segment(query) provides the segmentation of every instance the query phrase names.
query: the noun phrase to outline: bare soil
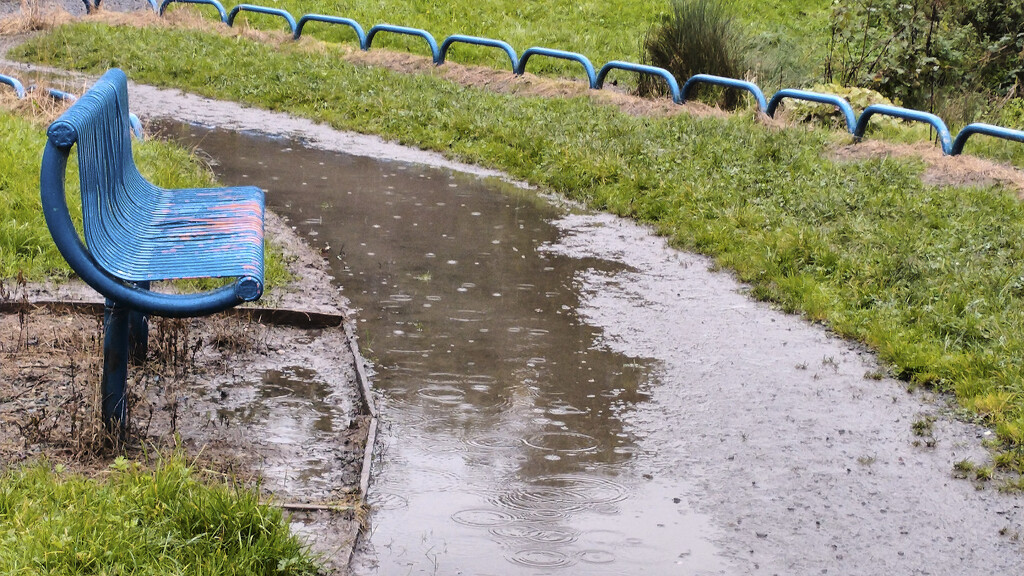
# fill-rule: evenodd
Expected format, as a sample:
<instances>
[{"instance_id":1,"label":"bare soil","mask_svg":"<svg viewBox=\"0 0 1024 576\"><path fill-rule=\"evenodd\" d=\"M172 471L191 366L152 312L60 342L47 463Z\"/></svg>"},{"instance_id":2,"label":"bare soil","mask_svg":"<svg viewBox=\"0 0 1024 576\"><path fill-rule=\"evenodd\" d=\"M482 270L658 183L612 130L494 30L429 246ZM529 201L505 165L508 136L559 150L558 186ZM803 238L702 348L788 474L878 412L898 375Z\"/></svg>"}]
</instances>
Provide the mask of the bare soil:
<instances>
[{"instance_id":1,"label":"bare soil","mask_svg":"<svg viewBox=\"0 0 1024 576\"><path fill-rule=\"evenodd\" d=\"M318 321L259 322L256 314L223 314L205 318L180 320L153 318L150 329L150 351L145 363L129 369L131 438L121 450L111 448L98 419L99 384L102 370L102 307L97 295L79 282L57 285L14 284L0 288L0 470L42 457L88 475L102 474L115 455L126 452L134 459L177 448L202 467L259 485L268 500L290 511L294 529L303 534L331 568L341 572L346 566L362 519L361 475L370 419L360 393L354 348L344 324L349 322L344 299L331 284L322 259L293 234L279 217L268 215L268 236L284 250L294 282L267 295L262 305L314 313Z\"/></svg>"}]
</instances>

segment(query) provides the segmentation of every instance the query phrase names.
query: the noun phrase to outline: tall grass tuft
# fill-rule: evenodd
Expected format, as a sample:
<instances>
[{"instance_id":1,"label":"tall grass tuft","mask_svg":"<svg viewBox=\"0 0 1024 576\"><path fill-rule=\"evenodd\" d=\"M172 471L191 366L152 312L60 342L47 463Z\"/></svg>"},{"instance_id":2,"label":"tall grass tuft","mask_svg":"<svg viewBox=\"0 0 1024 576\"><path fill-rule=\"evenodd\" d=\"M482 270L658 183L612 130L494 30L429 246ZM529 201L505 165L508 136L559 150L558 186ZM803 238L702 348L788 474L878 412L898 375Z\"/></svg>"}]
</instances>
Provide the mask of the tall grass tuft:
<instances>
[{"instance_id":1,"label":"tall grass tuft","mask_svg":"<svg viewBox=\"0 0 1024 576\"><path fill-rule=\"evenodd\" d=\"M715 0L672 0L672 11L649 29L641 43L641 59L643 63L663 68L671 72L681 84L693 75L702 73L734 78L741 78L746 69L741 53L742 39L735 20L722 3ZM719 105L732 110L739 105L740 97L735 91L698 87L699 92L693 96L710 95ZM640 78L637 87L637 93L642 96L664 95L667 89L660 80L645 75Z\"/></svg>"}]
</instances>

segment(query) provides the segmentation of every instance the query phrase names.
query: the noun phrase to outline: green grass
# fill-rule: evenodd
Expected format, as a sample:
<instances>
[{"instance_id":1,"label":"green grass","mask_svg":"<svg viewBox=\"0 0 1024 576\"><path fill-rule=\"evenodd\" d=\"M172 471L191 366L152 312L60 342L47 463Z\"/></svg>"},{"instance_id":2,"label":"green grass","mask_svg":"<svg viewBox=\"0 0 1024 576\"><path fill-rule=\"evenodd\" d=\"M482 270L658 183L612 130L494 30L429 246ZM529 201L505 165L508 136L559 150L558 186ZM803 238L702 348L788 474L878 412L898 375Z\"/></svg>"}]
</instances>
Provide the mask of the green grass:
<instances>
[{"instance_id":1,"label":"green grass","mask_svg":"<svg viewBox=\"0 0 1024 576\"><path fill-rule=\"evenodd\" d=\"M43 218L39 192L39 179L41 152L45 145L45 127L6 111L0 110L0 188L0 213L5 217L0 222L0 280L10 280L19 276L28 281L69 278L72 272L55 246ZM217 185L212 173L196 161L188 151L174 144L152 140L140 143L136 141L134 147L135 160L141 172L153 183L169 188L203 187ZM281 286L289 280L281 253L271 245L267 249L265 274L267 286ZM67 185L69 204L80 228L80 199L78 189L77 160L68 161Z\"/></svg>"},{"instance_id":2,"label":"green grass","mask_svg":"<svg viewBox=\"0 0 1024 576\"><path fill-rule=\"evenodd\" d=\"M313 558L290 532L280 510L260 504L257 490L215 481L201 482L195 471L175 456L148 470L119 458L103 480L88 479L45 464L32 465L0 474L0 573L11 575L149 574L156 575L309 575L318 573Z\"/></svg>"},{"instance_id":3,"label":"green grass","mask_svg":"<svg viewBox=\"0 0 1024 576\"><path fill-rule=\"evenodd\" d=\"M586 56L598 67L611 60L639 61L641 42L646 32L670 7L668 0L527 0L515 3L499 0L442 3L413 0L350 2L339 0L276 0L262 5L288 10L297 19L309 12L353 18L366 30L376 24L385 23L425 29L435 37L438 43L451 34L482 36L507 41L519 53L533 45L578 52ZM805 75L822 62L827 17L832 3L827 0L769 0L759 3L756 11L737 0L725 0L725 4L746 24L756 65L769 77ZM483 64L504 69L509 67L508 59L500 50L455 44L449 53L449 59L460 63ZM355 33L346 27L314 22L306 25L303 34L327 41L356 43ZM382 33L374 41L373 47L384 47L428 54L428 48L422 39ZM529 62L530 72L580 76L578 65L538 56ZM242 12L237 19L260 29L286 30L287 26L280 17ZM214 18L214 11L208 7L197 8L208 18ZM781 63L800 68L794 73L778 68ZM172 5L170 11L188 9ZM225 3L229 11L235 3Z\"/></svg>"},{"instance_id":4,"label":"green grass","mask_svg":"<svg viewBox=\"0 0 1024 576\"><path fill-rule=\"evenodd\" d=\"M53 277L66 278L70 271L53 243L43 220L39 195L39 178L40 156L45 140L42 130L30 122L7 113L0 111L0 169L0 212L4 217L0 224L0 279L11 279L20 273L29 280L42 280ZM77 167L69 164L69 168L77 175Z\"/></svg>"},{"instance_id":5,"label":"green grass","mask_svg":"<svg viewBox=\"0 0 1024 576\"><path fill-rule=\"evenodd\" d=\"M831 0L766 0L757 3L756 9L746 0L730 0L726 3L731 6L738 19L746 24L747 47L746 53L750 61L758 83L768 96L781 88L808 88L821 80L829 39L829 22L832 4Z\"/></svg>"},{"instance_id":6,"label":"green grass","mask_svg":"<svg viewBox=\"0 0 1024 576\"><path fill-rule=\"evenodd\" d=\"M584 99L550 99L519 97L459 86L430 75L407 75L386 70L348 65L329 50L314 52L290 45L272 46L197 32L78 24L61 28L20 48L15 55L34 62L93 72L119 65L136 81L180 87L200 94L300 114L346 129L377 134L407 144L438 151L456 159L495 168L601 209L652 224L678 247L710 254L751 286L753 295L829 325L841 335L869 343L900 378L956 394L960 402L996 428L1004 448L1001 467L1021 469L1024 464L1024 207L1006 190L924 186L919 178L924 166L914 161L883 159L836 164L823 155L835 133L797 128L768 130L746 115L698 119L685 114L669 118L634 117Z\"/></svg>"}]
</instances>

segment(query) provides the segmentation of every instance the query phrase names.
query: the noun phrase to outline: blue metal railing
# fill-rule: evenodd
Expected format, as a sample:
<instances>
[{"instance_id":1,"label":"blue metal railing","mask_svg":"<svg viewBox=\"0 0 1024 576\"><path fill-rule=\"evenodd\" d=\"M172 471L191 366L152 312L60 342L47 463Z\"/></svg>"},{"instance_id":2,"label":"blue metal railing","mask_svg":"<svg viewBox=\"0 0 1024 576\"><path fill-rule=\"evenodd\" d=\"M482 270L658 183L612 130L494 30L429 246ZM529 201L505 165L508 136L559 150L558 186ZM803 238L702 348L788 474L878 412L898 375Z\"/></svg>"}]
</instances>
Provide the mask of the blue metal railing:
<instances>
[{"instance_id":1,"label":"blue metal railing","mask_svg":"<svg viewBox=\"0 0 1024 576\"><path fill-rule=\"evenodd\" d=\"M709 84L744 90L752 94L755 98L761 112L766 113L767 107L767 103L764 95L760 88L751 82L706 74L697 74L688 79L683 86L681 94L682 102L685 102L690 91L696 84Z\"/></svg>"},{"instance_id":2,"label":"blue metal railing","mask_svg":"<svg viewBox=\"0 0 1024 576\"><path fill-rule=\"evenodd\" d=\"M60 101L65 101L71 103L75 102L78 98L76 95L63 91L53 88L48 88L47 93L50 97Z\"/></svg>"},{"instance_id":3,"label":"blue metal railing","mask_svg":"<svg viewBox=\"0 0 1024 576\"><path fill-rule=\"evenodd\" d=\"M18 98L25 98L27 94L24 87L20 81L10 76L0 74L0 84L5 84L11 86L15 91Z\"/></svg>"},{"instance_id":4,"label":"blue metal railing","mask_svg":"<svg viewBox=\"0 0 1024 576\"><path fill-rule=\"evenodd\" d=\"M318 14L308 14L301 17L298 22L293 35L294 40L300 37L304 27L307 23L313 21L344 25L352 28L355 32L358 38L360 47L363 51L368 50L367 36L360 24L356 21L352 19Z\"/></svg>"},{"instance_id":5,"label":"blue metal railing","mask_svg":"<svg viewBox=\"0 0 1024 576\"><path fill-rule=\"evenodd\" d=\"M457 42L489 47L495 47L504 50L510 59L513 73L518 69L519 61L516 51L506 42L487 38L455 34L447 37L440 46L437 64L443 64L448 50L452 44Z\"/></svg>"},{"instance_id":6,"label":"blue metal railing","mask_svg":"<svg viewBox=\"0 0 1024 576\"><path fill-rule=\"evenodd\" d=\"M154 6L160 16L164 15L169 4L174 3L204 4L214 6L218 11L220 18L223 23L228 24L228 15L222 4L217 0L163 0L158 9Z\"/></svg>"},{"instance_id":7,"label":"blue metal railing","mask_svg":"<svg viewBox=\"0 0 1024 576\"><path fill-rule=\"evenodd\" d=\"M425 30L414 28L384 24L379 24L372 27L366 35L366 41L365 50L369 49L376 34L383 31L404 35L418 36L426 40L431 50L434 64L441 65L441 60L440 51L436 41L432 35Z\"/></svg>"},{"instance_id":8,"label":"blue metal railing","mask_svg":"<svg viewBox=\"0 0 1024 576\"><path fill-rule=\"evenodd\" d=\"M288 12L281 9L271 8L255 5L245 4L241 4L234 7L229 13L225 22L228 26L232 26L237 14L242 11L266 14L278 16L284 18L290 27L290 31L294 37L297 27L294 17Z\"/></svg>"},{"instance_id":9,"label":"blue metal railing","mask_svg":"<svg viewBox=\"0 0 1024 576\"><path fill-rule=\"evenodd\" d=\"M597 89L597 77L594 66L589 59L582 55L577 53L554 49L539 47L531 47L524 51L519 60L518 65L514 71L515 74L520 75L524 74L527 61L534 55L539 55L579 62L584 68L587 74L590 88Z\"/></svg>"},{"instance_id":10,"label":"blue metal railing","mask_svg":"<svg viewBox=\"0 0 1024 576\"><path fill-rule=\"evenodd\" d=\"M999 138L1020 143L1024 143L1024 131L1011 129L982 123L973 123L964 127L958 134L954 140L950 154L954 156L961 154L968 138L974 134L981 134Z\"/></svg>"},{"instance_id":11,"label":"blue metal railing","mask_svg":"<svg viewBox=\"0 0 1024 576\"><path fill-rule=\"evenodd\" d=\"M144 141L144 133L141 121L138 116L133 113L129 112L128 116L131 131L138 141ZM56 100L72 103L78 100L78 96L55 88L47 88L47 95Z\"/></svg>"},{"instance_id":12,"label":"blue metal railing","mask_svg":"<svg viewBox=\"0 0 1024 576\"><path fill-rule=\"evenodd\" d=\"M784 89L777 92L768 103L765 113L770 117L774 117L777 109L783 99L793 99L802 100L824 104L831 104L837 107L843 115L849 132L853 134L856 128L857 117L850 104L846 99L832 94L826 94L794 89Z\"/></svg>"},{"instance_id":13,"label":"blue metal railing","mask_svg":"<svg viewBox=\"0 0 1024 576\"><path fill-rule=\"evenodd\" d=\"M876 104L868 106L861 114L854 131L854 136L858 141L863 138L866 128L871 117L875 115L883 115L930 124L936 131L944 154L951 155L952 151L952 139L949 131L943 120L937 116L930 113L893 106Z\"/></svg>"},{"instance_id":14,"label":"blue metal railing","mask_svg":"<svg viewBox=\"0 0 1024 576\"><path fill-rule=\"evenodd\" d=\"M605 79L610 70L616 69L636 72L651 75L658 76L664 79L668 85L673 101L677 104L682 104L683 101L677 80L670 72L662 68L647 65L618 61L612 61L605 64L600 70L597 76L595 84L595 89L601 89Z\"/></svg>"},{"instance_id":15,"label":"blue metal railing","mask_svg":"<svg viewBox=\"0 0 1024 576\"><path fill-rule=\"evenodd\" d=\"M377 24L364 33L362 26L354 19L318 14L306 14L297 23L292 15L284 10L249 4L236 5L228 15L218 0L161 0L147 0L155 12L162 15L172 2L212 5L217 8L223 22L231 27L238 12L247 11L280 16L288 22L294 39L298 39L307 23L312 21L339 24L351 27L358 37L361 49L368 51L377 32L387 32L421 37L428 43L434 63L440 65L444 63L447 52L451 45L458 42L500 48L510 57L514 75L524 75L527 62L534 54L578 62L585 68L591 89L601 89L609 72L616 69L657 76L663 79L668 86L673 102L683 104L693 86L699 83L707 83L746 91L753 95L760 110L769 116L774 116L781 101L788 98L835 105L843 115L848 129L858 141L863 138L869 119L875 115L886 115L929 124L936 130L944 155L959 155L968 138L975 133L1016 142L1024 143L1024 131L978 123L970 124L961 130L954 142L944 121L934 114L887 105L872 105L865 109L858 118L847 100L835 95L792 89L779 90L768 103L761 89L753 82L705 74L698 74L688 79L680 90L678 81L667 69L622 61L607 62L595 75L593 63L582 54L543 47L530 47L518 58L514 49L506 42L495 39L455 34L447 37L440 48L432 35L427 30L387 24ZM13 86L20 97L24 97L24 89L18 81L8 76L0 75L0 82Z\"/></svg>"}]
</instances>

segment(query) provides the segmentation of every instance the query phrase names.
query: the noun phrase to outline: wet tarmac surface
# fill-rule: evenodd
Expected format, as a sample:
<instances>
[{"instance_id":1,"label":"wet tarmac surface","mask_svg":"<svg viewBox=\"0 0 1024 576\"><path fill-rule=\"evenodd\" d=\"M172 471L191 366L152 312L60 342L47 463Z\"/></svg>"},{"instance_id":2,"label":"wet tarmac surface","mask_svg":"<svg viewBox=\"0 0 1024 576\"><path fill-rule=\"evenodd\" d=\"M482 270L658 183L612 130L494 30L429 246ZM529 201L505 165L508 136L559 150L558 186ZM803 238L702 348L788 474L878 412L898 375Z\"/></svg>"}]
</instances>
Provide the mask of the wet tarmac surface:
<instances>
[{"instance_id":1,"label":"wet tarmac surface","mask_svg":"<svg viewBox=\"0 0 1024 576\"><path fill-rule=\"evenodd\" d=\"M730 275L710 271L710 260L668 249L662 240L629 222L561 207L531 191L436 168L304 148L296 141L185 126L172 130L177 138L210 154L223 182L267 187L269 208L287 217L332 263L337 281L358 311L362 354L374 361L384 429L370 493L371 523L354 565L355 574L917 574L1018 573L1024 568L1021 498L951 477L954 463L966 458L983 463L988 456L980 445L988 431L951 420L941 399L906 392L904 384L882 377L872 355L796 318L750 300ZM912 422L934 416L934 432L927 443L912 433ZM267 382L270 396L283 384ZM303 379L297 368L286 379Z\"/></svg>"}]
</instances>

